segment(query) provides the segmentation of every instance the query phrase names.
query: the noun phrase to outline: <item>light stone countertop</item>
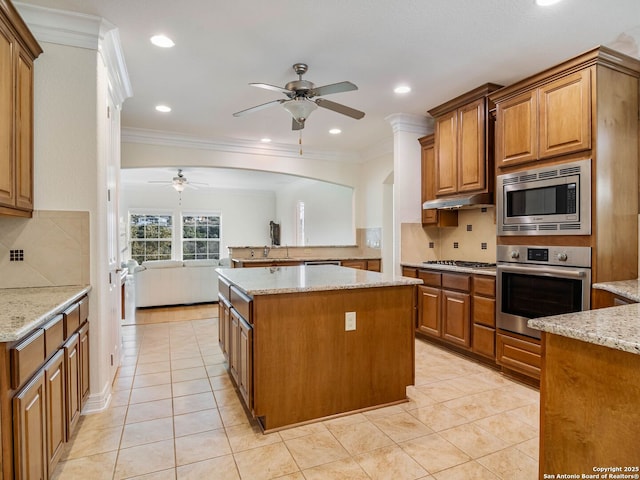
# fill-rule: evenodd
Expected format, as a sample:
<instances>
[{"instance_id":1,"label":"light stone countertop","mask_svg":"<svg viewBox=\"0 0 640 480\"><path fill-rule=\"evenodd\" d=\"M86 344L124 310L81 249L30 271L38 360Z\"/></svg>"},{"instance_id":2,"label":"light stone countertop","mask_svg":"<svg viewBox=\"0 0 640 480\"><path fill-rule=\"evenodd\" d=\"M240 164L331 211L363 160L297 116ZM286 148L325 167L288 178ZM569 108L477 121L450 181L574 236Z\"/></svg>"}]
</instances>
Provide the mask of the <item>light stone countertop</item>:
<instances>
[{"instance_id":1,"label":"light stone countertop","mask_svg":"<svg viewBox=\"0 0 640 480\"><path fill-rule=\"evenodd\" d=\"M370 260L381 259L380 255L338 255L329 257L327 256L320 256L312 257L307 256L305 257L299 256L277 257L264 257L261 255L253 257L246 258L232 257L231 260L246 263L281 262L298 262L321 261L327 261L336 260L340 261L351 260Z\"/></svg>"},{"instance_id":2,"label":"light stone countertop","mask_svg":"<svg viewBox=\"0 0 640 480\"><path fill-rule=\"evenodd\" d=\"M591 286L595 289L604 290L623 297L633 301L640 302L640 282L637 280L630 280L596 283Z\"/></svg>"},{"instance_id":3,"label":"light stone countertop","mask_svg":"<svg viewBox=\"0 0 640 480\"><path fill-rule=\"evenodd\" d=\"M238 286L249 295L263 295L347 289L370 288L391 286L414 285L422 284L423 280L331 265L314 265L312 266L273 267L260 267L243 269L225 268L220 268L216 270L219 274Z\"/></svg>"},{"instance_id":4,"label":"light stone countertop","mask_svg":"<svg viewBox=\"0 0 640 480\"><path fill-rule=\"evenodd\" d=\"M412 263L414 262L402 262L401 266L416 268L436 270L449 271L459 273L478 274L492 276L496 277L496 267L487 267L479 268L461 267L452 265L432 264L428 264L420 262Z\"/></svg>"},{"instance_id":5,"label":"light stone countertop","mask_svg":"<svg viewBox=\"0 0 640 480\"><path fill-rule=\"evenodd\" d=\"M22 288L0 289L0 342L9 342L19 340L38 327L44 324L58 313L65 309L90 291L91 286L56 286L54 287L38 287Z\"/></svg>"},{"instance_id":6,"label":"light stone countertop","mask_svg":"<svg viewBox=\"0 0 640 480\"><path fill-rule=\"evenodd\" d=\"M533 319L528 321L528 327L562 336L635 354L640 354L640 304L625 305Z\"/></svg>"}]
</instances>

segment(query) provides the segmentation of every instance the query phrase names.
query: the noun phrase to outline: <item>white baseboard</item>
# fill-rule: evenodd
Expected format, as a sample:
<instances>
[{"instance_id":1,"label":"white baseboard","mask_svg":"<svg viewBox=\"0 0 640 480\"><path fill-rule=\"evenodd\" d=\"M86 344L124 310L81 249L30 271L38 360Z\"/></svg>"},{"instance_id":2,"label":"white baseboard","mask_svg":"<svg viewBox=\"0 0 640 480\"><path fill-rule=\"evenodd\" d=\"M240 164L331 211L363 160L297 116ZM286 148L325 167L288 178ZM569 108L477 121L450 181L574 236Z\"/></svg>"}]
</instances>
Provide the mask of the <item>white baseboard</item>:
<instances>
[{"instance_id":1,"label":"white baseboard","mask_svg":"<svg viewBox=\"0 0 640 480\"><path fill-rule=\"evenodd\" d=\"M108 408L112 397L111 384L108 382L100 393L96 394L91 393L82 411L82 415L87 414L98 413L103 411Z\"/></svg>"}]
</instances>

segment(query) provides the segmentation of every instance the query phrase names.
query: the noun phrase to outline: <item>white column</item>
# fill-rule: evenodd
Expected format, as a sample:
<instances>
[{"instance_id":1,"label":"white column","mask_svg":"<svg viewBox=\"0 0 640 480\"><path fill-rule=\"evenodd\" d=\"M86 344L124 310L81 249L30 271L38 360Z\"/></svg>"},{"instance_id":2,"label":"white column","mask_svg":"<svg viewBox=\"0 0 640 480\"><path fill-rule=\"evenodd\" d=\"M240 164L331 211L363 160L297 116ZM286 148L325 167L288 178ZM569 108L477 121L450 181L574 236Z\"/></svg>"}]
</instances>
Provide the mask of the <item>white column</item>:
<instances>
[{"instance_id":1,"label":"white column","mask_svg":"<svg viewBox=\"0 0 640 480\"><path fill-rule=\"evenodd\" d=\"M421 147L417 139L423 136L433 132L433 119L429 117L409 114L394 114L385 118L392 126L394 137L394 190L393 195L394 205L393 210L394 214L393 231L393 258L394 272L400 275L401 243L401 223L421 223Z\"/></svg>"}]
</instances>

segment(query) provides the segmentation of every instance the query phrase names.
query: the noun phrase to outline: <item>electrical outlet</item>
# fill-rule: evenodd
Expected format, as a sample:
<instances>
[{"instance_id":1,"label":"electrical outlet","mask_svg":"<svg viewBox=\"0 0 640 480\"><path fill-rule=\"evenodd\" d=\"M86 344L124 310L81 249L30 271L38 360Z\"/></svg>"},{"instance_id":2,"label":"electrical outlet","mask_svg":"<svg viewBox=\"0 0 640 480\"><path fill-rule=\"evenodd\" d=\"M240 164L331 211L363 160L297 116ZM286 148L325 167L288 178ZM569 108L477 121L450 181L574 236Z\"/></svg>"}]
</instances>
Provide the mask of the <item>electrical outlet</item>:
<instances>
[{"instance_id":1,"label":"electrical outlet","mask_svg":"<svg viewBox=\"0 0 640 480\"><path fill-rule=\"evenodd\" d=\"M356 330L356 312L346 312L345 315L345 331L352 331Z\"/></svg>"}]
</instances>

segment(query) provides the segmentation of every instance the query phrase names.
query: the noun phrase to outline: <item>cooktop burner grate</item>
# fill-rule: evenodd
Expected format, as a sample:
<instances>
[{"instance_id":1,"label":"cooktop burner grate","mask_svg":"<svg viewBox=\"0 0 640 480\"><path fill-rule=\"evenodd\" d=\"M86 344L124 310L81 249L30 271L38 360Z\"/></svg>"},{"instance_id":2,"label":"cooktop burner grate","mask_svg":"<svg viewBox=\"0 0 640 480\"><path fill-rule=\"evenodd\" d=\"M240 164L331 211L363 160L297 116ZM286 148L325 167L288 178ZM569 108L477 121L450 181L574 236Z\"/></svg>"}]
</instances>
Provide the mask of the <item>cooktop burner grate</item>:
<instances>
[{"instance_id":1,"label":"cooktop burner grate","mask_svg":"<svg viewBox=\"0 0 640 480\"><path fill-rule=\"evenodd\" d=\"M473 261L451 260L429 260L422 263L429 265L448 265L461 267L474 268L484 268L495 267L496 265L495 263L479 262Z\"/></svg>"}]
</instances>

